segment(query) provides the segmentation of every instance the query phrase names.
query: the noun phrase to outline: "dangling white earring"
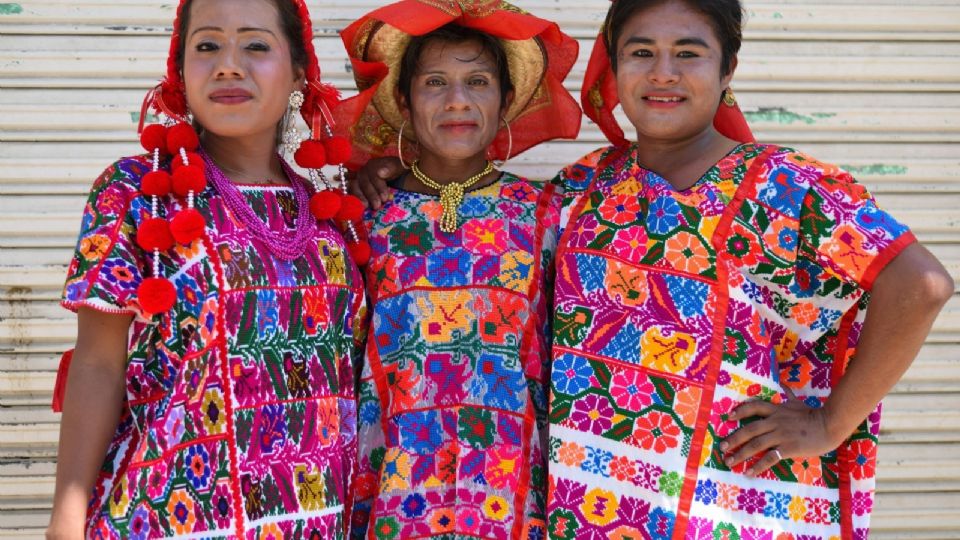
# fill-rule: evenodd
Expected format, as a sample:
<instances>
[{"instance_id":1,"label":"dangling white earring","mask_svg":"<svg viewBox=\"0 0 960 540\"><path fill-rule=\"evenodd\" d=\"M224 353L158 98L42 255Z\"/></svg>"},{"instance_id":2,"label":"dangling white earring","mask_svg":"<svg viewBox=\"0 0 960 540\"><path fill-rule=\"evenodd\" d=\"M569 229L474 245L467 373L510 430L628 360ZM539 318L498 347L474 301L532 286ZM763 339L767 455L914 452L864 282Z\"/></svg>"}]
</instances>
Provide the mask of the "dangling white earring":
<instances>
[{"instance_id":1,"label":"dangling white earring","mask_svg":"<svg viewBox=\"0 0 960 540\"><path fill-rule=\"evenodd\" d=\"M303 92L296 90L290 94L288 108L281 124L281 154L293 155L298 149L303 140L303 136L300 131L296 126L296 118L300 111L305 99Z\"/></svg>"}]
</instances>

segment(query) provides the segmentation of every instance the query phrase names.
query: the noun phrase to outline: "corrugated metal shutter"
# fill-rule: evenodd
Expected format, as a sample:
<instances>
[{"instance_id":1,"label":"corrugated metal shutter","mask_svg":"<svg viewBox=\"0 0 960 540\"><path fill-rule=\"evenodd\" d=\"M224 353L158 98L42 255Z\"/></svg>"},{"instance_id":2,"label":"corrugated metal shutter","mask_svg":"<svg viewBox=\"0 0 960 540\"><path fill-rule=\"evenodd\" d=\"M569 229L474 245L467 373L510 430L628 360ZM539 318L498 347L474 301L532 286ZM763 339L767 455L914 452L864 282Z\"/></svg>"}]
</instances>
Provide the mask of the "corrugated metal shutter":
<instances>
[{"instance_id":1,"label":"corrugated metal shutter","mask_svg":"<svg viewBox=\"0 0 960 540\"><path fill-rule=\"evenodd\" d=\"M59 418L48 407L58 355L74 341L74 319L56 304L77 229L86 191L97 174L116 157L139 152L134 133L141 97L161 74L174 4L139 0L31 0L0 5L0 327L0 537L39 537L47 521L53 486ZM735 88L760 140L795 146L850 169L948 265L954 276L960 276L960 17L957 0L843 0L748 0L749 20ZM957 538L960 527L960 304L955 297L940 319L915 365L887 401L873 538ZM352 83L336 31L381 1L308 2L315 16L318 49L327 79L347 91ZM517 5L557 21L582 42L581 59L569 81L577 92L593 37L609 1L582 0L574 5L556 0L518 0ZM513 170L535 177L549 177L565 163L602 144L598 129L586 124L579 141L547 144L513 161Z\"/></svg>"}]
</instances>

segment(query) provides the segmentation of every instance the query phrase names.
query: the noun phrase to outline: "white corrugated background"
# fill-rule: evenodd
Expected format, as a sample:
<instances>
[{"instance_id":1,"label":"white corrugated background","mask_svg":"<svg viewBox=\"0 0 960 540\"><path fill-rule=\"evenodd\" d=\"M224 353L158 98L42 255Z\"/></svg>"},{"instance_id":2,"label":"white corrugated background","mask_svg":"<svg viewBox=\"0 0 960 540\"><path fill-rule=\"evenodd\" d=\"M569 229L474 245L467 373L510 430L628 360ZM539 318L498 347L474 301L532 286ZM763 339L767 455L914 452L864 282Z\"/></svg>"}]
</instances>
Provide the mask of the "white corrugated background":
<instances>
[{"instance_id":1,"label":"white corrugated background","mask_svg":"<svg viewBox=\"0 0 960 540\"><path fill-rule=\"evenodd\" d=\"M75 238L86 191L97 174L116 157L140 151L134 137L142 94L161 76L174 4L139 0L30 0L0 4L0 537L39 537L46 523L52 492L59 418L48 409L58 355L72 344L75 329L73 318L56 304ZM908 224L947 265L955 277L960 276L960 0L747 0L749 19L735 89L760 140L792 145L849 168L876 193L883 205ZM886 402L873 539L960 539L960 304L955 297L941 317L916 363ZM382 2L370 0L333 1L309 1L315 20L318 50L327 80L348 91L352 83L336 30ZM568 83L577 94L590 46L609 0L517 0L519 6L557 21L581 42L581 58ZM542 179L602 142L598 129L586 123L579 141L546 144L514 160L515 171Z\"/></svg>"}]
</instances>

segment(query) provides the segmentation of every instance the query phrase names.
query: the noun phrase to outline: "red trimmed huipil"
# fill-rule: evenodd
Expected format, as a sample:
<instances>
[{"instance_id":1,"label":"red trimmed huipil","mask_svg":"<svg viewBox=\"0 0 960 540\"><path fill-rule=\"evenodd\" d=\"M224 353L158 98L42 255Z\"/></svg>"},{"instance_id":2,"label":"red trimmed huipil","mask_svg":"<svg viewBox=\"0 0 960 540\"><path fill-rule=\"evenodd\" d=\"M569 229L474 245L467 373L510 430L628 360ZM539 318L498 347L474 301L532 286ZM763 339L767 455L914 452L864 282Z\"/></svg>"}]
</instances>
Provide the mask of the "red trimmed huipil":
<instances>
[{"instance_id":1,"label":"red trimmed huipil","mask_svg":"<svg viewBox=\"0 0 960 540\"><path fill-rule=\"evenodd\" d=\"M872 197L843 170L792 150L768 145L744 144L731 151L690 188L680 191L636 161L634 147L596 151L560 173L567 192L557 267L550 420L548 530L550 538L625 538L858 539L867 537L873 496L879 408L834 452L807 459L786 459L754 480L742 474L750 462L730 470L723 462L718 443L742 425L725 418L739 404L752 398L781 402L787 387L813 407L821 406L855 354L873 282L883 266L914 240L909 230L877 207Z\"/></svg>"},{"instance_id":2,"label":"red trimmed huipil","mask_svg":"<svg viewBox=\"0 0 960 540\"><path fill-rule=\"evenodd\" d=\"M371 310L369 337L359 391L358 432L360 456L354 511L354 536L374 538L544 538L545 488L546 387L549 370L549 310L560 203L553 186L530 182L505 172L497 183L465 194L459 210L460 226L452 233L443 233L437 224L442 209L436 196L396 190L392 201L367 219L373 256L366 270Z\"/></svg>"}]
</instances>

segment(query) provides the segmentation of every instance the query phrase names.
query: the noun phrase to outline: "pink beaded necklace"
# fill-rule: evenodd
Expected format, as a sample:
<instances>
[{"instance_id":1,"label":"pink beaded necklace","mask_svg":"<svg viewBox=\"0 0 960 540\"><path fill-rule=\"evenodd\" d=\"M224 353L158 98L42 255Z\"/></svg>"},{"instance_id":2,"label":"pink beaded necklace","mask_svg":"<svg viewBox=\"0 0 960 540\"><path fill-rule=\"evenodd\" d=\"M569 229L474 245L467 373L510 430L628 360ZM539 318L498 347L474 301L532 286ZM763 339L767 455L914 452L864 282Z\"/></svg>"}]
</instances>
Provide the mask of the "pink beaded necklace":
<instances>
[{"instance_id":1,"label":"pink beaded necklace","mask_svg":"<svg viewBox=\"0 0 960 540\"><path fill-rule=\"evenodd\" d=\"M274 256L285 261L289 261L302 256L309 244L309 239L316 234L316 222L309 210L309 195L303 181L282 158L281 161L282 167L293 188L297 214L294 231L292 235L287 231L277 231L270 228L257 216L235 184L227 177L206 152L201 149L200 153L205 164L207 177L230 211L247 229L255 237L262 241Z\"/></svg>"}]
</instances>

